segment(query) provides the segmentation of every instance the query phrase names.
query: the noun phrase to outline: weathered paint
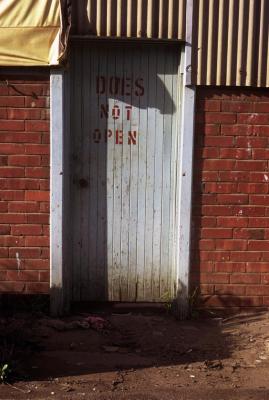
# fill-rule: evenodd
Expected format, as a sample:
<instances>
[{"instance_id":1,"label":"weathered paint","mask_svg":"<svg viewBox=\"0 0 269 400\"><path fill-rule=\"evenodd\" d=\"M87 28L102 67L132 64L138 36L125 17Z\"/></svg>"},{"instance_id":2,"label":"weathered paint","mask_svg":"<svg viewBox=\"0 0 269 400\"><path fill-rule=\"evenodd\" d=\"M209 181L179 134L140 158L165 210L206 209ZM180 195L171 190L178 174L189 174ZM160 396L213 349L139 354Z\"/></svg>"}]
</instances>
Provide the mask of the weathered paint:
<instances>
[{"instance_id":1,"label":"weathered paint","mask_svg":"<svg viewBox=\"0 0 269 400\"><path fill-rule=\"evenodd\" d=\"M153 301L164 301L176 295L176 281L177 223L175 203L176 199L178 174L179 124L180 83L179 74L180 49L174 46L140 45L132 46L84 43L74 45L71 54L70 80L71 84L71 182L73 187L71 196L73 236L72 245L72 300Z\"/></svg>"}]
</instances>

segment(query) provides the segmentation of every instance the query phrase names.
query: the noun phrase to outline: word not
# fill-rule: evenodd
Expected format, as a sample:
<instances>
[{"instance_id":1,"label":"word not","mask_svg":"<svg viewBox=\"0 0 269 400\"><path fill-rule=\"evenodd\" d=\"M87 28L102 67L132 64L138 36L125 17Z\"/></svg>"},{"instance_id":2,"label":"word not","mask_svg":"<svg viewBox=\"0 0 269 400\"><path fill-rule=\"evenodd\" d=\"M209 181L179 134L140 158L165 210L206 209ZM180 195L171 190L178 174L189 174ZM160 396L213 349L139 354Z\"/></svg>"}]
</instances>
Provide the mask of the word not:
<instances>
[{"instance_id":1,"label":"word not","mask_svg":"<svg viewBox=\"0 0 269 400\"><path fill-rule=\"evenodd\" d=\"M100 117L103 118L109 118L110 111L109 109L109 105L100 104ZM112 107L111 111L111 115L114 120L119 119L121 115L121 111L120 107L116 105ZM125 114L126 118L129 121L131 119L132 113L132 106L125 105L125 109L122 113Z\"/></svg>"},{"instance_id":2,"label":"word not","mask_svg":"<svg viewBox=\"0 0 269 400\"><path fill-rule=\"evenodd\" d=\"M96 128L93 133L93 139L94 143L102 143L100 142L107 143L109 139L110 140L115 140L115 144L120 145L124 144L127 138L127 141L128 145L136 145L137 143L137 131L131 131L125 132L121 130L116 129L114 133L111 129L106 129L102 131L100 129Z\"/></svg>"},{"instance_id":3,"label":"word not","mask_svg":"<svg viewBox=\"0 0 269 400\"><path fill-rule=\"evenodd\" d=\"M126 77L122 78L115 76L108 77L100 76L96 76L96 94L106 94L124 96L130 96L133 94L136 96L144 96L144 89L143 78L138 78L134 79Z\"/></svg>"}]
</instances>

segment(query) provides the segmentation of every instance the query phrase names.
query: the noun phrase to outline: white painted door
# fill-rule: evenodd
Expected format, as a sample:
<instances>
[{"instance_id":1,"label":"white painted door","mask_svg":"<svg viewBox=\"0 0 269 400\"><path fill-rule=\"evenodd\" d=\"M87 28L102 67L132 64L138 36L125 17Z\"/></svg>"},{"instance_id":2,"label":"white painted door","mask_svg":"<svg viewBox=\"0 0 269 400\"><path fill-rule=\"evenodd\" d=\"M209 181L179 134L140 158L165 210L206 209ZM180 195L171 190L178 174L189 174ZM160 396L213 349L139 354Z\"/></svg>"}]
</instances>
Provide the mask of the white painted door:
<instances>
[{"instance_id":1,"label":"white painted door","mask_svg":"<svg viewBox=\"0 0 269 400\"><path fill-rule=\"evenodd\" d=\"M74 42L71 53L70 78L71 108L71 154L72 214L70 218L73 231L72 248L72 286L73 300L112 301L166 301L174 296L176 287L176 275L175 254L178 241L176 236L177 214L176 204L178 155L180 116L180 86L179 65L180 49L176 46L140 44L132 45L97 42Z\"/></svg>"}]
</instances>

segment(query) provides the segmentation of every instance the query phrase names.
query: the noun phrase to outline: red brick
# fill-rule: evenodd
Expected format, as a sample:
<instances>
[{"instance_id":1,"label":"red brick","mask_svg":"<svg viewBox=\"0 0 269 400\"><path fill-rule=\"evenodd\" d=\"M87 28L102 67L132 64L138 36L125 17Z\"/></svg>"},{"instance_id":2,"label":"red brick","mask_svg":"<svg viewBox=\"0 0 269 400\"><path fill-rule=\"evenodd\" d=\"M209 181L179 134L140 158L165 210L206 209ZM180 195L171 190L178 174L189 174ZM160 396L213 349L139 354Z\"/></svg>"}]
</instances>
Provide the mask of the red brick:
<instances>
[{"instance_id":1,"label":"red brick","mask_svg":"<svg viewBox=\"0 0 269 400\"><path fill-rule=\"evenodd\" d=\"M269 126L267 125L262 125L258 126L253 126L253 135L263 137L265 137L269 136Z\"/></svg>"},{"instance_id":2,"label":"red brick","mask_svg":"<svg viewBox=\"0 0 269 400\"><path fill-rule=\"evenodd\" d=\"M248 225L248 218L244 217L218 217L217 220L217 226L222 227L247 227Z\"/></svg>"},{"instance_id":3,"label":"red brick","mask_svg":"<svg viewBox=\"0 0 269 400\"><path fill-rule=\"evenodd\" d=\"M20 96L15 97L15 96L10 97L6 96L1 96L0 99L0 107L24 107L24 97Z\"/></svg>"},{"instance_id":4,"label":"red brick","mask_svg":"<svg viewBox=\"0 0 269 400\"><path fill-rule=\"evenodd\" d=\"M265 183L269 182L269 174L266 170L265 172L250 172L250 179L249 177L250 182L265 182Z\"/></svg>"},{"instance_id":5,"label":"red brick","mask_svg":"<svg viewBox=\"0 0 269 400\"><path fill-rule=\"evenodd\" d=\"M3 201L0 201L0 211L1 213L9 211L8 210L8 203ZM3 200L5 199L1 199L1 198L0 196L0 200Z\"/></svg>"},{"instance_id":6,"label":"red brick","mask_svg":"<svg viewBox=\"0 0 269 400\"><path fill-rule=\"evenodd\" d=\"M248 202L248 195L246 194L218 194L217 197L217 202L220 204L247 204Z\"/></svg>"},{"instance_id":7,"label":"red brick","mask_svg":"<svg viewBox=\"0 0 269 400\"><path fill-rule=\"evenodd\" d=\"M208 123L213 123L228 124L232 124L236 122L236 114L234 113L213 112L212 112L207 112L205 115L205 122Z\"/></svg>"},{"instance_id":8,"label":"red brick","mask_svg":"<svg viewBox=\"0 0 269 400\"><path fill-rule=\"evenodd\" d=\"M237 121L240 124L251 124L256 125L269 124L269 115L265 114L253 113L251 114L238 114Z\"/></svg>"},{"instance_id":9,"label":"red brick","mask_svg":"<svg viewBox=\"0 0 269 400\"><path fill-rule=\"evenodd\" d=\"M12 270L14 271L7 271L7 281L20 281L29 282L33 281L34 282L39 281L39 272L37 271L24 271L26 270L20 271L16 271Z\"/></svg>"},{"instance_id":10,"label":"red brick","mask_svg":"<svg viewBox=\"0 0 269 400\"><path fill-rule=\"evenodd\" d=\"M49 176L50 172L48 167L27 167L25 170L25 175L26 177L35 178L49 178Z\"/></svg>"},{"instance_id":11,"label":"red brick","mask_svg":"<svg viewBox=\"0 0 269 400\"><path fill-rule=\"evenodd\" d=\"M269 195L250 195L250 204L259 205L269 205Z\"/></svg>"},{"instance_id":12,"label":"red brick","mask_svg":"<svg viewBox=\"0 0 269 400\"><path fill-rule=\"evenodd\" d=\"M234 238L237 239L264 239L265 234L264 229L235 229L234 232Z\"/></svg>"},{"instance_id":13,"label":"red brick","mask_svg":"<svg viewBox=\"0 0 269 400\"><path fill-rule=\"evenodd\" d=\"M221 110L223 111L232 112L243 113L252 112L253 110L253 103L248 103L240 101L241 102L222 101L221 104Z\"/></svg>"},{"instance_id":14,"label":"red brick","mask_svg":"<svg viewBox=\"0 0 269 400\"><path fill-rule=\"evenodd\" d=\"M22 166L39 166L41 161L41 160L40 156L36 155L21 155L17 156L13 155L8 157L8 163L9 165ZM26 170L27 172L27 167Z\"/></svg>"},{"instance_id":15,"label":"red brick","mask_svg":"<svg viewBox=\"0 0 269 400\"><path fill-rule=\"evenodd\" d=\"M24 96L31 96L32 99L37 97L40 96L47 96L49 93L49 89L46 83L45 82L40 84L27 82L20 82L16 81L12 86L9 86L9 95L12 96L18 94L18 91L22 93L23 93Z\"/></svg>"},{"instance_id":16,"label":"red brick","mask_svg":"<svg viewBox=\"0 0 269 400\"><path fill-rule=\"evenodd\" d=\"M230 148L221 148L220 151L220 158L231 159L251 159L252 155L252 150L250 149L231 148Z\"/></svg>"},{"instance_id":17,"label":"red brick","mask_svg":"<svg viewBox=\"0 0 269 400\"><path fill-rule=\"evenodd\" d=\"M235 169L238 170L257 171L263 171L267 170L267 162L265 161L259 161L245 160L243 161L237 161L235 165Z\"/></svg>"},{"instance_id":18,"label":"red brick","mask_svg":"<svg viewBox=\"0 0 269 400\"><path fill-rule=\"evenodd\" d=\"M38 247L49 246L49 238L45 236L27 236L25 240L25 245L31 247Z\"/></svg>"},{"instance_id":19,"label":"red brick","mask_svg":"<svg viewBox=\"0 0 269 400\"><path fill-rule=\"evenodd\" d=\"M24 131L24 121L19 121L5 120L1 120L0 127L0 131ZM0 100L1 102L1 98Z\"/></svg>"},{"instance_id":20,"label":"red brick","mask_svg":"<svg viewBox=\"0 0 269 400\"><path fill-rule=\"evenodd\" d=\"M25 244L25 240L23 237L9 236L2 236L4 235L0 236L0 247L9 247L20 246L24 246Z\"/></svg>"},{"instance_id":21,"label":"red brick","mask_svg":"<svg viewBox=\"0 0 269 400\"><path fill-rule=\"evenodd\" d=\"M234 145L234 139L233 137L223 136L205 136L204 141L204 146L207 147L221 147L219 148L226 147L233 147Z\"/></svg>"},{"instance_id":22,"label":"red brick","mask_svg":"<svg viewBox=\"0 0 269 400\"><path fill-rule=\"evenodd\" d=\"M49 293L49 283L41 282L33 282L31 283L27 283L26 286L26 292L29 293L33 293L31 294L38 293Z\"/></svg>"},{"instance_id":23,"label":"red brick","mask_svg":"<svg viewBox=\"0 0 269 400\"><path fill-rule=\"evenodd\" d=\"M229 283L229 274L221 273L201 273L200 276L200 281L203 283L215 283L213 284L220 283Z\"/></svg>"},{"instance_id":24,"label":"red brick","mask_svg":"<svg viewBox=\"0 0 269 400\"><path fill-rule=\"evenodd\" d=\"M37 132L41 132L45 131L49 132L49 123L48 121L44 121L38 120L40 121L25 121L25 129L26 131Z\"/></svg>"},{"instance_id":25,"label":"red brick","mask_svg":"<svg viewBox=\"0 0 269 400\"><path fill-rule=\"evenodd\" d=\"M217 239L216 242L216 250L226 250L239 251L243 251L247 249L247 241L245 240L226 239Z\"/></svg>"},{"instance_id":26,"label":"red brick","mask_svg":"<svg viewBox=\"0 0 269 400\"><path fill-rule=\"evenodd\" d=\"M257 113L261 112L262 113L268 113L269 111L269 102L256 102L258 103L254 103L254 107L253 111Z\"/></svg>"},{"instance_id":27,"label":"red brick","mask_svg":"<svg viewBox=\"0 0 269 400\"><path fill-rule=\"evenodd\" d=\"M39 181L35 179L36 180L33 179L13 178L8 180L6 179L0 179L0 189L5 190L15 190L34 189L39 189Z\"/></svg>"},{"instance_id":28,"label":"red brick","mask_svg":"<svg viewBox=\"0 0 269 400\"><path fill-rule=\"evenodd\" d=\"M27 222L27 223L34 224L48 224L49 222L49 215L47 214L27 214L26 218Z\"/></svg>"},{"instance_id":29,"label":"red brick","mask_svg":"<svg viewBox=\"0 0 269 400\"><path fill-rule=\"evenodd\" d=\"M236 124L238 125L221 125L221 134L224 135L233 136L231 135L238 136L249 136L253 134L253 126L249 125L240 125Z\"/></svg>"},{"instance_id":30,"label":"red brick","mask_svg":"<svg viewBox=\"0 0 269 400\"><path fill-rule=\"evenodd\" d=\"M237 189L237 184L233 183L222 183L212 182L210 183L205 183L204 188L204 192L207 193L232 193L236 191Z\"/></svg>"},{"instance_id":31,"label":"red brick","mask_svg":"<svg viewBox=\"0 0 269 400\"><path fill-rule=\"evenodd\" d=\"M16 167L0 167L0 177L7 177L5 178L11 177L9 178L16 177L24 177L25 175L25 173L24 168Z\"/></svg>"},{"instance_id":32,"label":"red brick","mask_svg":"<svg viewBox=\"0 0 269 400\"><path fill-rule=\"evenodd\" d=\"M0 190L0 200L11 200L13 201L24 200L24 191L20 190L12 190L14 191L6 190Z\"/></svg>"},{"instance_id":33,"label":"red brick","mask_svg":"<svg viewBox=\"0 0 269 400\"><path fill-rule=\"evenodd\" d=\"M253 251L269 251L269 240L250 240L248 244L248 250Z\"/></svg>"},{"instance_id":34,"label":"red brick","mask_svg":"<svg viewBox=\"0 0 269 400\"><path fill-rule=\"evenodd\" d=\"M244 273L242 274L231 274L230 279L231 284L257 284L261 282L261 279L260 274L252 274Z\"/></svg>"},{"instance_id":35,"label":"red brick","mask_svg":"<svg viewBox=\"0 0 269 400\"><path fill-rule=\"evenodd\" d=\"M8 248L1 248L0 246L0 258L7 258L8 256ZM1 265L1 261L0 259L0 263Z\"/></svg>"},{"instance_id":36,"label":"red brick","mask_svg":"<svg viewBox=\"0 0 269 400\"><path fill-rule=\"evenodd\" d=\"M258 160L268 160L269 158L269 149L263 148L265 149L262 149L256 148L252 150L252 155L253 159Z\"/></svg>"},{"instance_id":37,"label":"red brick","mask_svg":"<svg viewBox=\"0 0 269 400\"><path fill-rule=\"evenodd\" d=\"M246 292L245 286L235 285L230 285L232 284L226 285L222 284L219 284L215 285L214 293L220 295L228 295L240 296L244 296Z\"/></svg>"},{"instance_id":38,"label":"red brick","mask_svg":"<svg viewBox=\"0 0 269 400\"><path fill-rule=\"evenodd\" d=\"M39 276L40 283L41 282L49 282L50 278L50 272L48 271L40 271Z\"/></svg>"},{"instance_id":39,"label":"red brick","mask_svg":"<svg viewBox=\"0 0 269 400\"><path fill-rule=\"evenodd\" d=\"M49 150L49 146L46 144L26 144L25 147L25 153L28 154L36 154L38 155L49 154L50 148Z\"/></svg>"},{"instance_id":40,"label":"red brick","mask_svg":"<svg viewBox=\"0 0 269 400\"><path fill-rule=\"evenodd\" d=\"M9 248L9 255L12 259L12 257L17 258L39 258L40 256L40 249L38 248L22 248L24 247L16 248L13 247Z\"/></svg>"},{"instance_id":41,"label":"red brick","mask_svg":"<svg viewBox=\"0 0 269 400\"><path fill-rule=\"evenodd\" d=\"M241 205L243 206L234 206L233 211L234 209L234 215L237 215L241 217L248 216L257 216L255 217L261 216L265 216L265 211L266 211L265 207L251 206L253 207L249 206Z\"/></svg>"},{"instance_id":42,"label":"red brick","mask_svg":"<svg viewBox=\"0 0 269 400\"><path fill-rule=\"evenodd\" d=\"M265 273L267 274L262 274L261 277L261 284L264 285L268 285L269 283L269 273Z\"/></svg>"},{"instance_id":43,"label":"red brick","mask_svg":"<svg viewBox=\"0 0 269 400\"><path fill-rule=\"evenodd\" d=\"M260 194L264 194L268 193L269 189L269 185L268 184L256 183L238 183L238 192L241 193L249 193Z\"/></svg>"},{"instance_id":44,"label":"red brick","mask_svg":"<svg viewBox=\"0 0 269 400\"><path fill-rule=\"evenodd\" d=\"M212 100L204 99L206 100L202 100L198 101L198 108L199 110L210 111L220 111L220 108L221 102L217 100Z\"/></svg>"},{"instance_id":45,"label":"red brick","mask_svg":"<svg viewBox=\"0 0 269 400\"><path fill-rule=\"evenodd\" d=\"M26 259L24 260L25 268L33 270L33 269L38 270L48 270L49 268L49 260L47 259Z\"/></svg>"},{"instance_id":46,"label":"red brick","mask_svg":"<svg viewBox=\"0 0 269 400\"><path fill-rule=\"evenodd\" d=\"M255 252L237 251L235 252L231 252L230 255L230 260L234 262L257 262L261 260L262 258L262 253L260 252Z\"/></svg>"},{"instance_id":47,"label":"red brick","mask_svg":"<svg viewBox=\"0 0 269 400\"><path fill-rule=\"evenodd\" d=\"M24 145L20 144L13 144L1 143L1 154L13 154L17 155L18 154L22 154L25 152L25 148Z\"/></svg>"},{"instance_id":48,"label":"red brick","mask_svg":"<svg viewBox=\"0 0 269 400\"><path fill-rule=\"evenodd\" d=\"M39 210L39 204L34 202L10 202L8 206L8 211L14 213L18 212L25 213L29 213L38 212Z\"/></svg>"},{"instance_id":49,"label":"red brick","mask_svg":"<svg viewBox=\"0 0 269 400\"><path fill-rule=\"evenodd\" d=\"M252 228L269 228L269 218L258 218L252 217L250 218L249 219L248 226Z\"/></svg>"},{"instance_id":50,"label":"red brick","mask_svg":"<svg viewBox=\"0 0 269 400\"><path fill-rule=\"evenodd\" d=\"M201 233L201 237L204 238L232 238L233 233L232 229L216 228L202 228Z\"/></svg>"},{"instance_id":51,"label":"red brick","mask_svg":"<svg viewBox=\"0 0 269 400\"><path fill-rule=\"evenodd\" d=\"M8 259L2 258L1 257L0 268L1 270L12 269L17 269L18 267L18 263L16 259L12 259L6 258Z\"/></svg>"},{"instance_id":52,"label":"red brick","mask_svg":"<svg viewBox=\"0 0 269 400\"><path fill-rule=\"evenodd\" d=\"M267 147L268 143L268 139L267 138L255 137L240 137L240 136L236 138L235 143L237 147L254 148L260 148Z\"/></svg>"},{"instance_id":53,"label":"red brick","mask_svg":"<svg viewBox=\"0 0 269 400\"><path fill-rule=\"evenodd\" d=\"M8 157L6 156L0 156L0 166L6 166L8 163Z\"/></svg>"},{"instance_id":54,"label":"red brick","mask_svg":"<svg viewBox=\"0 0 269 400\"><path fill-rule=\"evenodd\" d=\"M269 272L269 263L265 262L248 262L246 265L246 271L251 273L255 272L260 273L265 272Z\"/></svg>"},{"instance_id":55,"label":"red brick","mask_svg":"<svg viewBox=\"0 0 269 400\"><path fill-rule=\"evenodd\" d=\"M202 206L202 215L209 216L224 216L233 215L234 211L233 210L233 206L213 205L206 205Z\"/></svg>"},{"instance_id":56,"label":"red brick","mask_svg":"<svg viewBox=\"0 0 269 400\"><path fill-rule=\"evenodd\" d=\"M25 214L21 214L13 213L15 214L9 213L5 213L7 214L0 214L0 224L11 224L16 223L20 224L21 223L25 223L27 219Z\"/></svg>"},{"instance_id":57,"label":"red brick","mask_svg":"<svg viewBox=\"0 0 269 400\"><path fill-rule=\"evenodd\" d=\"M25 290L25 283L21 282L0 282L0 294L1 292L8 293L23 293ZM0 99L1 101L1 97Z\"/></svg>"},{"instance_id":58,"label":"red brick","mask_svg":"<svg viewBox=\"0 0 269 400\"><path fill-rule=\"evenodd\" d=\"M37 144L41 143L41 134L39 133L30 133L4 132L0 132L0 143L35 143ZM24 147L20 145L21 150L18 154L24 153L25 149ZM16 151L12 151L11 154L16 154ZM1 144L1 151L2 149L3 144ZM9 154L10 154L10 153L6 153Z\"/></svg>"},{"instance_id":59,"label":"red brick","mask_svg":"<svg viewBox=\"0 0 269 400\"><path fill-rule=\"evenodd\" d=\"M199 256L202 261L229 261L230 259L230 252L226 251L213 251L215 252L209 251L200 251L200 252ZM242 254L241 252L240 254Z\"/></svg>"},{"instance_id":60,"label":"red brick","mask_svg":"<svg viewBox=\"0 0 269 400\"><path fill-rule=\"evenodd\" d=\"M249 296L264 296L262 295L268 296L269 294L269 285L267 286L257 285L253 286L250 285L246 286L246 294Z\"/></svg>"},{"instance_id":61,"label":"red brick","mask_svg":"<svg viewBox=\"0 0 269 400\"><path fill-rule=\"evenodd\" d=\"M49 201L49 191L27 191L25 194L25 200L30 201Z\"/></svg>"},{"instance_id":62,"label":"red brick","mask_svg":"<svg viewBox=\"0 0 269 400\"><path fill-rule=\"evenodd\" d=\"M245 272L246 270L246 263L242 262L234 263L236 262L216 262L215 265L215 272L224 272L228 273L235 272Z\"/></svg>"},{"instance_id":63,"label":"red brick","mask_svg":"<svg viewBox=\"0 0 269 400\"><path fill-rule=\"evenodd\" d=\"M11 228L11 234L14 235L27 235L32 236L36 235L38 236L42 234L42 226L40 225L33 225L27 224L25 225L13 225Z\"/></svg>"},{"instance_id":64,"label":"red brick","mask_svg":"<svg viewBox=\"0 0 269 400\"><path fill-rule=\"evenodd\" d=\"M6 235L10 234L10 225L0 225L0 235Z\"/></svg>"},{"instance_id":65,"label":"red brick","mask_svg":"<svg viewBox=\"0 0 269 400\"><path fill-rule=\"evenodd\" d=\"M249 182L250 178L250 172L229 171L228 171L223 171L219 172L219 181L224 182Z\"/></svg>"},{"instance_id":66,"label":"red brick","mask_svg":"<svg viewBox=\"0 0 269 400\"><path fill-rule=\"evenodd\" d=\"M13 108L11 109L7 109L7 118L10 119L20 120L33 119L33 120L40 119L41 117L41 111L37 109L21 109L23 108L17 109Z\"/></svg>"}]
</instances>

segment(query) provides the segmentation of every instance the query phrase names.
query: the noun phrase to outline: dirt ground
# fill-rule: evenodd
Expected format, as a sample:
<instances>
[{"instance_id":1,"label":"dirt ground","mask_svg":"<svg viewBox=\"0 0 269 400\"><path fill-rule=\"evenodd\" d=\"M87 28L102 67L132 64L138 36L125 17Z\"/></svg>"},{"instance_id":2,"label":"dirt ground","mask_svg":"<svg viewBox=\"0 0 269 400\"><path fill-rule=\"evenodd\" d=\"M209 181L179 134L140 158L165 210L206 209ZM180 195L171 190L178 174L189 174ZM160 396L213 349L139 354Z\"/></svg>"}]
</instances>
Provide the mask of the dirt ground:
<instances>
[{"instance_id":1,"label":"dirt ground","mask_svg":"<svg viewBox=\"0 0 269 400\"><path fill-rule=\"evenodd\" d=\"M17 340L24 345L18 352L13 348L14 358L18 357L20 361L16 366L16 378L9 384L0 384L0 399L80 399L105 400L116 399L151 400L155 399L210 400L269 399L269 317L267 313L250 315L240 315L227 318L213 317L181 322L176 320L173 316L164 314L146 314L135 312L100 314L83 313L59 320L40 315L36 317L24 314L15 315L11 318L0 318L1 330L2 334L6 329L16 330Z\"/></svg>"}]
</instances>

